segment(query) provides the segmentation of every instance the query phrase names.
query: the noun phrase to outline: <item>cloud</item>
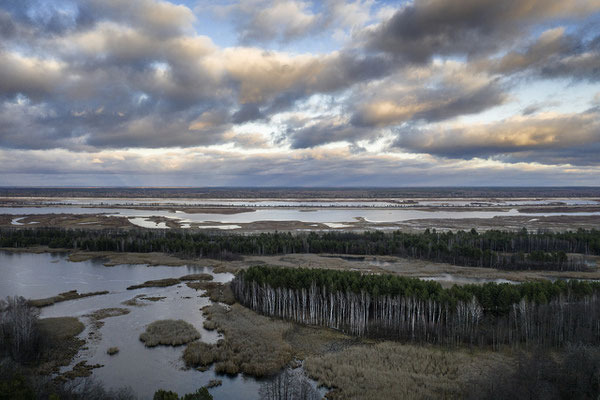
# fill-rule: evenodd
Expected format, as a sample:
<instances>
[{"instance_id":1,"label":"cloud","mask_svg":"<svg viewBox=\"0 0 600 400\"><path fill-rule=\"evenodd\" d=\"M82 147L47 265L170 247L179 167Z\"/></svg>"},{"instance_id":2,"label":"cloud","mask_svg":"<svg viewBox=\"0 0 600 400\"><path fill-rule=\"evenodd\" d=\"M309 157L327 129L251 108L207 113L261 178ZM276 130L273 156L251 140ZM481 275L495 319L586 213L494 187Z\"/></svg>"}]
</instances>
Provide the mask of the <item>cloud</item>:
<instances>
[{"instance_id":1,"label":"cloud","mask_svg":"<svg viewBox=\"0 0 600 400\"><path fill-rule=\"evenodd\" d=\"M434 181L443 174L434 167L450 168L457 177L461 171L531 168L576 164L581 179L598 165L598 89L600 41L597 22L600 0L460 1L416 0L397 7L370 0L280 1L252 0L221 2L211 10L222 15L218 27L208 20L209 8L195 9L164 0L5 0L0 6L0 159L16 175L20 164L23 173L54 176L79 170L97 176L125 176L156 170L171 184L174 176L193 182L193 172L205 167L216 175L211 184L243 182L288 183L296 175L300 184L353 182L343 173L355 173L355 183L389 182L391 178L413 181L420 169ZM539 96L558 90L557 78L577 78L577 89L560 84L568 99L555 103ZM239 35L239 45L223 47L215 43L229 43L231 33ZM29 163L17 162L12 154L32 157ZM395 175L385 170L401 164L402 172ZM521 90L531 82L543 92ZM328 167L334 178L323 176ZM550 107L558 113L545 112Z\"/></svg>"},{"instance_id":2,"label":"cloud","mask_svg":"<svg viewBox=\"0 0 600 400\"><path fill-rule=\"evenodd\" d=\"M491 72L505 75L525 71L547 78L562 77L569 77L594 81L600 79L600 40L600 36L585 40L579 35L567 34L564 27L558 27L542 32L535 42L518 51L512 51L497 59L487 60L480 63L480 67Z\"/></svg>"},{"instance_id":3,"label":"cloud","mask_svg":"<svg viewBox=\"0 0 600 400\"><path fill-rule=\"evenodd\" d=\"M356 127L350 124L348 120L340 117L325 117L315 121L311 119L297 122L300 126L288 129L287 137L290 142L293 149L301 149L314 147L325 144L343 141L353 142L357 140L369 138L374 139L380 134L372 130L361 127Z\"/></svg>"},{"instance_id":4,"label":"cloud","mask_svg":"<svg viewBox=\"0 0 600 400\"><path fill-rule=\"evenodd\" d=\"M581 1L577 0L509 0L505 1L487 0L472 0L457 2L450 2L443 0L417 0L400 8L390 19L373 29L369 29L363 34L368 48L391 53L403 60L415 63L425 63L436 55L464 55L471 56L492 53L519 37L533 24L549 20L570 18L583 16L600 10L600 0Z\"/></svg>"},{"instance_id":5,"label":"cloud","mask_svg":"<svg viewBox=\"0 0 600 400\"><path fill-rule=\"evenodd\" d=\"M457 62L444 62L425 68L415 68L404 70L358 92L352 123L357 126L370 127L382 127L417 121L435 122L462 115L473 114L504 103L507 98L500 83L482 74L478 74L467 66ZM421 83L424 76L432 84L426 85Z\"/></svg>"},{"instance_id":6,"label":"cloud","mask_svg":"<svg viewBox=\"0 0 600 400\"><path fill-rule=\"evenodd\" d=\"M463 126L405 130L399 130L394 146L408 151L446 157L468 159L490 157L501 157L509 161L525 161L547 162L550 158L555 162L559 157L561 163L569 163L575 165L599 165L600 161L595 153L600 149L600 116L597 112L591 111L578 114L539 113L534 116L517 116L494 123ZM563 154L562 158L556 155Z\"/></svg>"},{"instance_id":7,"label":"cloud","mask_svg":"<svg viewBox=\"0 0 600 400\"><path fill-rule=\"evenodd\" d=\"M99 20L108 20L123 23L136 28L151 36L163 38L178 36L182 34L189 34L194 32L193 25L196 19L195 15L188 7L171 3L167 1L155 0L87 0L82 8L88 13L95 16Z\"/></svg>"},{"instance_id":8,"label":"cloud","mask_svg":"<svg viewBox=\"0 0 600 400\"><path fill-rule=\"evenodd\" d=\"M254 0L242 0L232 4L216 6L212 9L222 16L233 17L239 33L239 39L241 43L257 43L275 41L289 41L303 36L317 28L320 22L320 16L311 11L311 3L297 0L278 0L274 1Z\"/></svg>"},{"instance_id":9,"label":"cloud","mask_svg":"<svg viewBox=\"0 0 600 400\"><path fill-rule=\"evenodd\" d=\"M35 98L50 94L56 89L56 84L61 78L64 67L64 65L58 61L46 60L34 57L28 57L12 52L8 52L0 50L0 79L0 98L5 97L12 97L19 93Z\"/></svg>"},{"instance_id":10,"label":"cloud","mask_svg":"<svg viewBox=\"0 0 600 400\"><path fill-rule=\"evenodd\" d=\"M253 121L264 118L264 116L257 105L249 103L250 104L243 104L241 108L232 115L232 121L236 124L241 124L246 122Z\"/></svg>"},{"instance_id":11,"label":"cloud","mask_svg":"<svg viewBox=\"0 0 600 400\"><path fill-rule=\"evenodd\" d=\"M242 0L226 4L209 7L215 14L223 19L230 18L234 23L238 37L239 43L246 45L252 44L281 43L286 43L310 37L320 36L329 31L333 31L333 35L339 38L348 37L347 31L359 30L375 18L371 12L376 2L372 0L325 0L320 2L295 0Z\"/></svg>"},{"instance_id":12,"label":"cloud","mask_svg":"<svg viewBox=\"0 0 600 400\"><path fill-rule=\"evenodd\" d=\"M186 186L346 186L352 185L367 186L389 186L478 185L489 186L490 182L500 185L594 185L599 169L594 167L579 167L549 166L532 163L506 164L502 162L476 159L471 161L439 159L429 156L409 157L399 154L376 156L366 153L353 153L348 149L315 149L299 150L294 154L267 153L249 154L236 150L231 151L201 150L191 148L156 151L138 150L85 153L70 152L66 150L37 151L29 150L7 151L0 149L0 162L5 168L0 178L0 185L43 185L52 181L54 185L108 186L117 184L123 186L172 186L174 182Z\"/></svg>"}]
</instances>

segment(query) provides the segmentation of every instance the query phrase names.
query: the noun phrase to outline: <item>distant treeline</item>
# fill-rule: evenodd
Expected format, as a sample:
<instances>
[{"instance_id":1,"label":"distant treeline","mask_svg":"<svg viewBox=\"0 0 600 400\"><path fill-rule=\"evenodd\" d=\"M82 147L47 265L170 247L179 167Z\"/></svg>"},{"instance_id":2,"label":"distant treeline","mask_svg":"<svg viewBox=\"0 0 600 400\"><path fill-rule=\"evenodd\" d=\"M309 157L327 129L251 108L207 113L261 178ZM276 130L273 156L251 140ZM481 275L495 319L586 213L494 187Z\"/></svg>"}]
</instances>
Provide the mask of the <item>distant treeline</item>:
<instances>
[{"instance_id":1,"label":"distant treeline","mask_svg":"<svg viewBox=\"0 0 600 400\"><path fill-rule=\"evenodd\" d=\"M26 247L34 245L45 245L55 248L79 249L95 251L136 252L162 252L193 257L205 257L221 259L230 259L245 255L271 255L295 253L324 253L354 255L382 255L406 257L465 266L496 268L510 270L534 269L540 270L575 271L588 269L583 255L600 255L600 230L581 230L560 233L550 232L529 233L525 229L517 232L491 230L481 233L475 231L441 232L427 230L422 233L407 233L396 231L391 233L373 232L315 232L298 234L284 233L265 233L250 235L219 233L200 233L188 231L140 230L123 231L107 230L79 230L46 228L28 229L9 228L0 230L0 247ZM568 257L566 253L577 253L582 255Z\"/></svg>"},{"instance_id":2,"label":"distant treeline","mask_svg":"<svg viewBox=\"0 0 600 400\"><path fill-rule=\"evenodd\" d=\"M263 314L308 324L326 326L359 336L390 337L409 341L448 344L468 343L477 345L528 344L547 346L559 346L576 343L600 344L600 283L576 281L537 282L518 284L457 285L445 290L439 283L389 275L365 275L358 272L317 269L299 269L256 266L240 272L232 282L232 289L240 303Z\"/></svg>"},{"instance_id":3,"label":"distant treeline","mask_svg":"<svg viewBox=\"0 0 600 400\"><path fill-rule=\"evenodd\" d=\"M442 188L438 187L398 188L299 188L287 187L255 188L251 187L243 188L218 187L206 188L171 188L129 187L64 188L32 187L1 187L0 192L0 197L112 197L135 198L183 198L264 199L280 198L291 199L383 199L454 198L522 198L569 197L600 197L600 188L596 187L455 187Z\"/></svg>"}]
</instances>

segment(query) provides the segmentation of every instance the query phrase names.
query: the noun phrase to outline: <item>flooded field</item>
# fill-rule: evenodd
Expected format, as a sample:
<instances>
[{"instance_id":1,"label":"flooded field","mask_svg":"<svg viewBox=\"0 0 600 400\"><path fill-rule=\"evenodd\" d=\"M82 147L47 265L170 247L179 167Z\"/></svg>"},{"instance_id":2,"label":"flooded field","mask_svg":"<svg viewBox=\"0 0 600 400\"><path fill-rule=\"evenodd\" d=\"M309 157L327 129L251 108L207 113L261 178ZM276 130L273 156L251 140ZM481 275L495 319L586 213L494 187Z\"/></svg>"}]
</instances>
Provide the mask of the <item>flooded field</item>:
<instances>
[{"instance_id":1,"label":"flooded field","mask_svg":"<svg viewBox=\"0 0 600 400\"><path fill-rule=\"evenodd\" d=\"M583 211L571 210L559 211L553 210L534 212L522 212L515 208L498 208L486 210L485 208L445 209L441 207L426 209L402 208L317 208L313 209L295 208L260 208L237 213L219 213L218 209L204 214L200 208L197 212L190 212L174 209L149 209L87 207L76 205L49 205L45 206L0 207L0 214L19 216L11 219L11 224L15 226L31 225L39 221L23 222L24 216L31 217L37 215L59 214L78 215L101 215L127 218L131 224L146 228L168 228L169 220L180 228L187 228L235 230L243 227L239 224L249 224L261 222L294 222L306 224L319 224L314 229L345 229L367 225L382 229L393 229L395 224L416 220L450 220L491 219L497 217L531 217L532 222L542 217L568 216L573 217L600 216L600 211ZM387 225L379 228L380 223ZM312 229L309 225L303 229Z\"/></svg>"}]
</instances>

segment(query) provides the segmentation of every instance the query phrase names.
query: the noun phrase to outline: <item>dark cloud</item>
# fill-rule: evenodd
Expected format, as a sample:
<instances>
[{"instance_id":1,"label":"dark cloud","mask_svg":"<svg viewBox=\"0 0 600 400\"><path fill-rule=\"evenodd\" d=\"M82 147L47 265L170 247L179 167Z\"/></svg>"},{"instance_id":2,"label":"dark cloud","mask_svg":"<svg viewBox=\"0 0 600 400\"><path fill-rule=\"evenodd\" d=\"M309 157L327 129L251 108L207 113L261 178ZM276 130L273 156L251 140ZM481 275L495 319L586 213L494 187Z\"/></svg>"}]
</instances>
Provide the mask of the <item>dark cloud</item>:
<instances>
[{"instance_id":1,"label":"dark cloud","mask_svg":"<svg viewBox=\"0 0 600 400\"><path fill-rule=\"evenodd\" d=\"M521 36L531 25L547 20L568 18L599 10L600 6L596 1L582 2L575 0L472 0L456 2L441 0L416 0L397 11L392 17L373 30L366 32L367 47L391 53L408 62L425 63L435 55L469 55L490 54Z\"/></svg>"},{"instance_id":2,"label":"dark cloud","mask_svg":"<svg viewBox=\"0 0 600 400\"><path fill-rule=\"evenodd\" d=\"M17 30L15 23L11 20L11 15L4 11L0 10L0 38L8 39L12 37L16 34Z\"/></svg>"},{"instance_id":3,"label":"dark cloud","mask_svg":"<svg viewBox=\"0 0 600 400\"><path fill-rule=\"evenodd\" d=\"M543 162L560 160L575 165L600 165L596 152L600 147L600 115L592 110L580 114L556 115L540 115L533 117L519 117L499 122L482 125L474 125L449 129L398 129L398 137L393 146L413 152L430 154L443 157L469 159L475 158L500 157L512 161Z\"/></svg>"},{"instance_id":4,"label":"dark cloud","mask_svg":"<svg viewBox=\"0 0 600 400\"><path fill-rule=\"evenodd\" d=\"M491 72L505 75L525 71L545 78L564 77L569 77L594 81L600 79L600 45L600 35L586 40L582 34L566 34L564 28L556 28L544 32L531 44L520 50L510 52L498 59L482 62L481 67Z\"/></svg>"},{"instance_id":5,"label":"dark cloud","mask_svg":"<svg viewBox=\"0 0 600 400\"><path fill-rule=\"evenodd\" d=\"M556 167L543 167L523 169L517 165L506 164L501 167L475 163L469 166L462 162L434 158L402 159L391 157L383 158L364 153L354 155L347 152L307 150L298 150L298 157L291 158L285 154L273 156L261 155L249 156L236 153L209 152L203 157L179 151L170 152L167 163L161 156L144 156L130 152L72 153L60 150L48 152L11 151L7 152L0 150L0 159L5 167L0 182L4 185L47 185L49 181L56 185L108 186L117 184L121 186L172 186L175 181L178 185L201 186L221 185L248 186L376 186L385 187L394 182L409 186L460 185L476 185L489 186L491 182L498 185L593 185L597 180L592 170ZM223 162L222 159L235 159L237 162ZM211 171L200 175L198 171ZM170 160L177 160L175 167Z\"/></svg>"},{"instance_id":6,"label":"dark cloud","mask_svg":"<svg viewBox=\"0 0 600 400\"><path fill-rule=\"evenodd\" d=\"M324 118L315 123L311 121L305 121L306 125L296 128L292 128L286 133L293 149L299 149L310 148L329 143L344 141L352 142L363 139L373 139L377 137L378 133L366 128L358 127L353 126L346 121L335 118Z\"/></svg>"},{"instance_id":7,"label":"dark cloud","mask_svg":"<svg viewBox=\"0 0 600 400\"><path fill-rule=\"evenodd\" d=\"M236 124L241 124L247 122L263 119L264 117L259 108L256 104L244 104L241 108L232 115L232 122Z\"/></svg>"},{"instance_id":8,"label":"dark cloud","mask_svg":"<svg viewBox=\"0 0 600 400\"><path fill-rule=\"evenodd\" d=\"M398 77L392 77L385 80L378 86L371 88L368 94L358 93L354 100L357 104L351 121L355 126L368 127L381 127L401 124L407 122L436 122L462 115L474 114L504 103L508 98L502 86L498 81L476 76L467 70L461 69L455 72L444 72L448 75L432 87L417 85L410 81L405 82L397 81Z\"/></svg>"}]
</instances>

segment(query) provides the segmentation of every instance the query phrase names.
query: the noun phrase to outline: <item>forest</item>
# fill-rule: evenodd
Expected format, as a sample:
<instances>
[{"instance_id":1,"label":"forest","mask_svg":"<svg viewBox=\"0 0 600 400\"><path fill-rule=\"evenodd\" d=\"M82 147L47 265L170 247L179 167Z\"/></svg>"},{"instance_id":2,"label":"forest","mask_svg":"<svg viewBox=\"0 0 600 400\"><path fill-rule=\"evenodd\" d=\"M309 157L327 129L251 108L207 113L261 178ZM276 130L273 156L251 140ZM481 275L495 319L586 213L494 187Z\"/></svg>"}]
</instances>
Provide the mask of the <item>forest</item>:
<instances>
[{"instance_id":1,"label":"forest","mask_svg":"<svg viewBox=\"0 0 600 400\"><path fill-rule=\"evenodd\" d=\"M397 339L413 342L452 345L464 343L483 346L517 345L562 346L569 344L598 344L600 336L600 283L583 281L549 281L512 284L457 285L445 290L439 283L389 275L369 275L351 271L255 266L240 272L232 282L234 294L240 303L262 314L312 325L327 326L353 335Z\"/></svg>"},{"instance_id":2,"label":"forest","mask_svg":"<svg viewBox=\"0 0 600 400\"><path fill-rule=\"evenodd\" d=\"M93 251L136 252L161 252L190 257L203 257L219 259L234 259L244 255L273 255L295 253L340 254L351 255L380 255L404 257L465 266L495 268L509 270L534 270L583 271L589 269L584 255L600 255L600 229L559 232L498 231L494 230L482 232L472 231L440 232L427 230L421 233L408 233L396 231L390 233L376 232L355 232L265 233L246 235L216 232L202 233L180 230L86 230L47 228L29 229L5 228L0 230L0 247L15 247L20 248L43 244L52 248L78 249Z\"/></svg>"}]
</instances>

